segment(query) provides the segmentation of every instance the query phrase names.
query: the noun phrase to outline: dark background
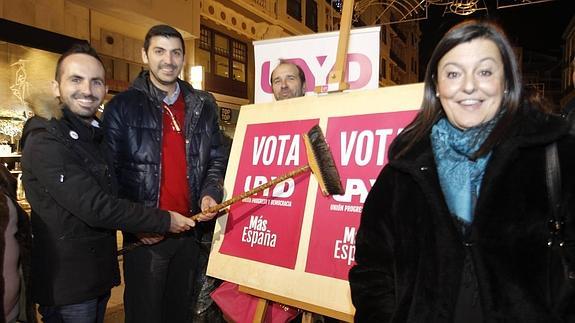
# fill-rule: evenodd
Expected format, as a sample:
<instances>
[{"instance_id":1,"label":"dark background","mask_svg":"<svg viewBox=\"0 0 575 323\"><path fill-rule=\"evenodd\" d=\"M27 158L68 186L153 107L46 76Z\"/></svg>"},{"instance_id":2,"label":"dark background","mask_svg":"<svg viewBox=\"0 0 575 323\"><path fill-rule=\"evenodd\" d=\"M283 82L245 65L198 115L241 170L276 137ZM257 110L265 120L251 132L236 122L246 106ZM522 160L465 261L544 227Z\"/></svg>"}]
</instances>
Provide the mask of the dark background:
<instances>
[{"instance_id":1,"label":"dark background","mask_svg":"<svg viewBox=\"0 0 575 323\"><path fill-rule=\"evenodd\" d=\"M425 67L433 49L444 33L455 24L469 18L482 19L486 18L496 21L504 28L513 44L527 50L535 51L547 55L556 56L559 62L562 58L564 42L562 36L570 20L575 14L575 0L559 0L530 4L502 9L496 9L497 0L479 0L487 6L487 10L480 10L468 16L461 16L453 14L444 14L445 6L429 6L428 19L420 21L420 28L422 32L422 37L420 45L420 61L421 65L420 80L425 72Z\"/></svg>"}]
</instances>

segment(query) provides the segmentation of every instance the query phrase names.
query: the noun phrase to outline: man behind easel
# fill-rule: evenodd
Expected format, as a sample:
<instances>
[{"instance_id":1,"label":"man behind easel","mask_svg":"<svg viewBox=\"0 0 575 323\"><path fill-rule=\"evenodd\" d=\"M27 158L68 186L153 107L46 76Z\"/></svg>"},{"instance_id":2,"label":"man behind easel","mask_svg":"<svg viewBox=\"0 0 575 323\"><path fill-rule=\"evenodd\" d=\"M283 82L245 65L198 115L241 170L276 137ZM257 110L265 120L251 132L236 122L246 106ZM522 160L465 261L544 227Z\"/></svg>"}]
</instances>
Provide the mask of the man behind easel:
<instances>
[{"instance_id":1,"label":"man behind easel","mask_svg":"<svg viewBox=\"0 0 575 323\"><path fill-rule=\"evenodd\" d=\"M272 72L270 79L274 96L277 101L304 96L306 89L306 84L305 75L302 69L297 64L281 59L278 65Z\"/></svg>"},{"instance_id":2,"label":"man behind easel","mask_svg":"<svg viewBox=\"0 0 575 323\"><path fill-rule=\"evenodd\" d=\"M275 98L278 101L304 96L306 91L306 82L304 70L298 65L285 59L280 59L278 64L271 74L270 81L272 86L272 90ZM311 322L318 323L326 322L330 319L326 319L322 315L311 313ZM302 322L302 315L300 315L291 322Z\"/></svg>"}]
</instances>

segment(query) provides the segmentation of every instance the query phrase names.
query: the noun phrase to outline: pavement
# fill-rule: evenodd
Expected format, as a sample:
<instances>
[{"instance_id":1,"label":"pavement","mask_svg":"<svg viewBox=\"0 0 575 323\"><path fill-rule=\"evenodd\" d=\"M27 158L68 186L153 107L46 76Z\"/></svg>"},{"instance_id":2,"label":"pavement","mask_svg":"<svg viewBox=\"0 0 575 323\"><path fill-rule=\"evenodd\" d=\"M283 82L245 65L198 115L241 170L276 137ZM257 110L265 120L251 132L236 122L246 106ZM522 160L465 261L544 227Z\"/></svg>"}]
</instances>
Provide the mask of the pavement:
<instances>
[{"instance_id":1,"label":"pavement","mask_svg":"<svg viewBox=\"0 0 575 323\"><path fill-rule=\"evenodd\" d=\"M105 316L104 323L124 323L124 315L123 294L124 290L123 271L123 257L119 257L119 264L121 275L121 284L111 290L111 296L107 305L106 315ZM123 238L122 234L118 230L117 235L117 239L118 249L122 246L123 242Z\"/></svg>"},{"instance_id":2,"label":"pavement","mask_svg":"<svg viewBox=\"0 0 575 323\"><path fill-rule=\"evenodd\" d=\"M120 261L120 270L122 273L122 281L121 285L113 288L111 292L111 296L109 301L107 307L104 323L124 323L124 315L123 294L124 290L123 277L123 267L121 259Z\"/></svg>"}]
</instances>

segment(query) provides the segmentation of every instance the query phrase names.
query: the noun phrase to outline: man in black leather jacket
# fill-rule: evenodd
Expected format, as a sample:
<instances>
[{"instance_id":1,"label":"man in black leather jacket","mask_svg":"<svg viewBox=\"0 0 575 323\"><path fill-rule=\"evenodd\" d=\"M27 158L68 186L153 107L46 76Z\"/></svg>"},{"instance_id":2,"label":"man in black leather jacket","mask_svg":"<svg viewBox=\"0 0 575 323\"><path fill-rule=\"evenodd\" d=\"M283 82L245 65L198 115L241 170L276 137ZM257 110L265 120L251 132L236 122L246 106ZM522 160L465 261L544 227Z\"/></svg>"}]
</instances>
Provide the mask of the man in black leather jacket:
<instances>
[{"instance_id":1,"label":"man in black leather jacket","mask_svg":"<svg viewBox=\"0 0 575 323\"><path fill-rule=\"evenodd\" d=\"M103 118L107 141L114 156L115 170L121 186L120 196L151 206L167 207L191 215L206 209L221 201L223 193L223 174L228 160L222 145L215 100L209 93L193 89L191 85L177 78L183 67L185 50L183 38L174 28L166 25L159 25L151 28L146 35L142 52L142 59L150 69L141 73L128 90L115 96L107 105ZM129 252L124 259L125 293L124 297L125 321L129 323L191 322L195 295L193 280L198 270L198 258L200 250L199 237L213 226L214 213L202 214L197 228L183 235L162 236L124 233L125 242L140 241L147 245Z\"/></svg>"},{"instance_id":2,"label":"man in black leather jacket","mask_svg":"<svg viewBox=\"0 0 575 323\"><path fill-rule=\"evenodd\" d=\"M61 56L56 67L56 76L52 87L55 97L60 98L60 103L52 97L33 101L34 117L28 120L24 128L22 141L23 145L22 161L24 185L27 197L32 209L32 292L34 301L40 304L39 310L45 323L68 323L103 322L106 305L110 295L110 289L120 283L119 270L117 258L116 229L162 233L170 232L179 233L194 226L194 221L179 214L148 207L116 197L117 185L111 166L104 152L106 147L99 121L95 114L106 93L104 66L96 53L88 44L78 44Z\"/></svg>"}]
</instances>

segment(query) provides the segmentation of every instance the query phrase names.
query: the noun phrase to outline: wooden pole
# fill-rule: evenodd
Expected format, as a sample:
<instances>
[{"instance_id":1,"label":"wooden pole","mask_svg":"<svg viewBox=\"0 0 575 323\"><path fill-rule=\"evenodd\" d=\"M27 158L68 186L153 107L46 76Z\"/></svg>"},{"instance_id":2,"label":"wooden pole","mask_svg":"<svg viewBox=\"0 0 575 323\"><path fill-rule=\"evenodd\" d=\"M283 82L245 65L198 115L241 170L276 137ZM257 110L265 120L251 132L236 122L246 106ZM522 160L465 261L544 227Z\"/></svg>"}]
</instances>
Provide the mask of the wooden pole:
<instances>
[{"instance_id":1,"label":"wooden pole","mask_svg":"<svg viewBox=\"0 0 575 323\"><path fill-rule=\"evenodd\" d=\"M336 61L334 66L328 77L327 85L323 86L317 86L315 92L319 93L343 91L349 88L348 83L344 80L347 63L347 54L350 34L351 24L353 14L354 0L344 0L343 5L342 14L340 22L340 26L338 44L336 55Z\"/></svg>"},{"instance_id":2,"label":"wooden pole","mask_svg":"<svg viewBox=\"0 0 575 323\"><path fill-rule=\"evenodd\" d=\"M268 300L267 300L263 298L259 298L252 322L255 323L263 323L265 320L265 318L267 310Z\"/></svg>"},{"instance_id":3,"label":"wooden pole","mask_svg":"<svg viewBox=\"0 0 575 323\"><path fill-rule=\"evenodd\" d=\"M311 312L305 311L302 313L302 317L301 322L304 323L313 323L313 316Z\"/></svg>"}]
</instances>

